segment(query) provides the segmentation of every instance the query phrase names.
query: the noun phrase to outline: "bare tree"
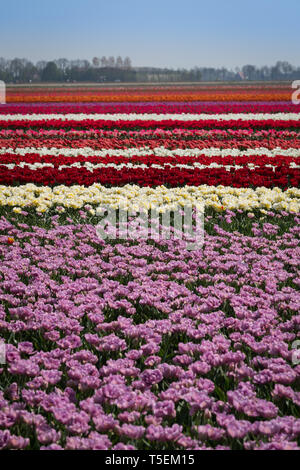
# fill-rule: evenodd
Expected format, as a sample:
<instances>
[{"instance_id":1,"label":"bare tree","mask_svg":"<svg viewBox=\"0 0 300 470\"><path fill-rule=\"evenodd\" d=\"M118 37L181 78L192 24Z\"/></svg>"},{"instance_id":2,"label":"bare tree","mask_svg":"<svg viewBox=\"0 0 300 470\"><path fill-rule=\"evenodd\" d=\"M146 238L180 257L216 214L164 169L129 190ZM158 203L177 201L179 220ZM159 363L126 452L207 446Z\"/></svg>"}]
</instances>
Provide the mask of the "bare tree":
<instances>
[{"instance_id":1,"label":"bare tree","mask_svg":"<svg viewBox=\"0 0 300 470\"><path fill-rule=\"evenodd\" d=\"M42 61L38 61L36 64L36 67L38 70L39 71L43 70L46 66L47 65L47 61L41 60Z\"/></svg>"},{"instance_id":2,"label":"bare tree","mask_svg":"<svg viewBox=\"0 0 300 470\"><path fill-rule=\"evenodd\" d=\"M124 63L124 68L126 69L130 69L132 68L132 64L131 59L127 56L126 58L125 56Z\"/></svg>"},{"instance_id":3,"label":"bare tree","mask_svg":"<svg viewBox=\"0 0 300 470\"><path fill-rule=\"evenodd\" d=\"M92 60L93 66L98 68L100 65L100 59L98 57L94 57Z\"/></svg>"},{"instance_id":4,"label":"bare tree","mask_svg":"<svg viewBox=\"0 0 300 470\"><path fill-rule=\"evenodd\" d=\"M9 64L9 60L8 62L5 58L1 57L0 58L0 69L1 71L5 71Z\"/></svg>"},{"instance_id":5,"label":"bare tree","mask_svg":"<svg viewBox=\"0 0 300 470\"><path fill-rule=\"evenodd\" d=\"M22 59L16 58L12 60L10 64L10 72L11 72L14 79L14 80L18 80L20 76L23 69L23 64L24 66Z\"/></svg>"},{"instance_id":6,"label":"bare tree","mask_svg":"<svg viewBox=\"0 0 300 470\"><path fill-rule=\"evenodd\" d=\"M104 56L102 56L100 62L101 60L101 67L107 67L108 63L108 61L106 57Z\"/></svg>"},{"instance_id":7,"label":"bare tree","mask_svg":"<svg viewBox=\"0 0 300 470\"><path fill-rule=\"evenodd\" d=\"M69 63L69 61L68 60L64 58L61 58L56 61L58 68L62 70L64 73L68 67Z\"/></svg>"},{"instance_id":8,"label":"bare tree","mask_svg":"<svg viewBox=\"0 0 300 470\"><path fill-rule=\"evenodd\" d=\"M116 67L120 69L123 68L123 60L121 56L118 56L116 60Z\"/></svg>"},{"instance_id":9,"label":"bare tree","mask_svg":"<svg viewBox=\"0 0 300 470\"><path fill-rule=\"evenodd\" d=\"M85 70L86 70L90 68L90 62L87 60L82 60L81 68Z\"/></svg>"},{"instance_id":10,"label":"bare tree","mask_svg":"<svg viewBox=\"0 0 300 470\"><path fill-rule=\"evenodd\" d=\"M115 58L112 56L111 55L108 59L108 67L113 67L111 68L115 67Z\"/></svg>"}]
</instances>

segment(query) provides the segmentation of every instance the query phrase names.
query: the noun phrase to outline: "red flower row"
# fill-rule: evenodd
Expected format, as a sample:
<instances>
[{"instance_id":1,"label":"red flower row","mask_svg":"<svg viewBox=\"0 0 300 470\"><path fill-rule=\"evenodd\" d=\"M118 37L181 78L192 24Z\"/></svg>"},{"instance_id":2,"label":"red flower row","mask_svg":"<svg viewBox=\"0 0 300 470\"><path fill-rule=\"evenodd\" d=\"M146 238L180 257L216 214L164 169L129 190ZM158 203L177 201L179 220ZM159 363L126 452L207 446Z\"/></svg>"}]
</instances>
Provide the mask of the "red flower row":
<instances>
[{"instance_id":1,"label":"red flower row","mask_svg":"<svg viewBox=\"0 0 300 470\"><path fill-rule=\"evenodd\" d=\"M156 102L150 103L128 103L108 103L58 104L54 103L44 104L27 104L23 105L15 104L7 104L1 107L1 114L45 114L62 113L66 114L73 113L78 113L89 114L93 113L102 114L119 114L140 113L144 114L193 113L197 114L204 113L213 114L236 113L290 113L297 112L297 107L291 102L279 103L257 102L242 103L234 102L217 103L213 102L167 103Z\"/></svg>"},{"instance_id":2,"label":"red flower row","mask_svg":"<svg viewBox=\"0 0 300 470\"><path fill-rule=\"evenodd\" d=\"M150 149L161 147L172 150L179 149L207 149L212 147L223 149L253 149L261 147L272 149L278 148L283 149L293 148L300 149L300 140L295 138L291 139L274 138L250 139L241 139L231 138L219 140L210 140L183 138L175 135L170 138L159 138L159 135L156 139L140 138L100 138L95 135L95 139L89 136L80 138L73 137L71 134L63 138L58 136L46 137L42 135L38 138L24 136L24 137L13 136L8 138L0 138L0 148L20 148L29 147L38 149L42 147L51 148L51 147L58 148L78 149L80 148L89 147L95 150L108 149L119 149L148 147Z\"/></svg>"},{"instance_id":3,"label":"red flower row","mask_svg":"<svg viewBox=\"0 0 300 470\"><path fill-rule=\"evenodd\" d=\"M147 129L151 128L160 129L221 129L225 128L238 129L271 129L275 128L280 129L300 129L300 120L271 120L273 119L263 120L198 120L194 121L166 120L162 121L148 120L145 121L141 120L128 121L122 120L117 121L103 120L90 120L88 119L79 121L67 120L68 121L51 119L52 120L32 120L0 121L0 127L14 129L38 128L49 129L53 128L82 129L116 129Z\"/></svg>"},{"instance_id":4,"label":"red flower row","mask_svg":"<svg viewBox=\"0 0 300 470\"><path fill-rule=\"evenodd\" d=\"M0 167L0 184L23 184L28 182L45 185L49 185L62 184L67 185L78 184L88 186L96 182L104 185L113 186L118 186L128 184L137 184L141 186L151 186L162 185L173 186L194 185L196 186L204 184L211 185L220 185L238 187L255 187L260 186L271 187L275 186L285 188L289 186L298 186L300 182L300 177L299 170L294 170L290 169L285 166L278 166L274 172L272 169L264 167L253 170L246 168L228 171L224 168L210 169L188 169L168 168L165 170L154 169L151 167L146 169L136 168L117 170L113 168L102 168L91 172L84 168L67 168L62 171L52 168L48 168L37 170L31 170L27 168L16 168L12 170L4 169Z\"/></svg>"},{"instance_id":5,"label":"red flower row","mask_svg":"<svg viewBox=\"0 0 300 470\"><path fill-rule=\"evenodd\" d=\"M57 168L63 165L69 166L75 163L83 164L87 162L94 164L117 164L115 165L126 164L147 165L149 168L154 165L165 166L167 170L168 167L178 165L187 165L191 166L195 163L208 166L213 163L224 166L235 165L247 167L248 163L262 168L270 165L274 168L289 168L292 163L296 164L300 161L298 157L290 157L282 156L270 157L257 155L249 156L210 156L201 155L192 157L173 155L175 156L163 156L145 155L147 156L134 155L130 157L122 156L106 156L102 157L96 156L88 156L80 155L75 157L71 157L62 155L54 156L50 155L28 154L24 156L6 153L8 154L1 155L0 161L0 165L15 164L19 165L22 162L29 164L45 163L54 165Z\"/></svg>"},{"instance_id":6,"label":"red flower row","mask_svg":"<svg viewBox=\"0 0 300 470\"><path fill-rule=\"evenodd\" d=\"M90 139L110 138L117 139L138 138L149 139L172 138L181 139L218 140L235 139L239 140L247 138L252 139L271 139L275 138L282 139L298 139L298 135L297 131L285 129L286 130L264 129L257 130L249 128L245 129L232 129L228 128L220 129L162 129L158 127L154 129L123 130L119 129L105 130L107 129L60 129L45 129L41 128L35 129L0 129L0 137L5 139L13 137L20 138L55 138L70 139L77 138Z\"/></svg>"}]
</instances>

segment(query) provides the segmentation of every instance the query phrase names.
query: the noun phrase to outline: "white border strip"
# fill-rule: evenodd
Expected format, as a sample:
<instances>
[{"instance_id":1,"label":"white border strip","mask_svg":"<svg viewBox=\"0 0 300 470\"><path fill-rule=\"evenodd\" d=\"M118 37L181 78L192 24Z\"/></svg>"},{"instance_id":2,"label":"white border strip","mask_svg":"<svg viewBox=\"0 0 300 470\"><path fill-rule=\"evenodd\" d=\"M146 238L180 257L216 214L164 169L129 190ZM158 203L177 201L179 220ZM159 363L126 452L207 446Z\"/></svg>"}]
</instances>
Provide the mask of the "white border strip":
<instances>
[{"instance_id":1,"label":"white border strip","mask_svg":"<svg viewBox=\"0 0 300 470\"><path fill-rule=\"evenodd\" d=\"M235 157L264 156L274 158L278 156L295 157L300 157L300 149L296 148L281 149L279 146L273 149L268 149L264 147L260 147L253 149L241 150L232 148L222 149L213 147L200 149L195 148L179 149L170 150L163 147L158 147L151 149L147 147L120 149L106 149L96 150L89 147L77 148L59 148L53 147L49 148L45 147L34 148L36 147L12 148L9 147L5 148L0 148L0 155L10 154L20 156L35 154L41 156L52 156L57 157L61 156L70 157L82 156L87 157L99 157L114 156L130 158L134 156L144 156L175 157L179 156L186 157L195 157L203 155L209 157L219 156L224 157L228 156Z\"/></svg>"},{"instance_id":2,"label":"white border strip","mask_svg":"<svg viewBox=\"0 0 300 470\"><path fill-rule=\"evenodd\" d=\"M282 120L286 121L293 120L300 121L300 113L251 113L247 114L243 113L237 114L232 113L228 114L154 114L142 114L131 113L127 114L4 114L0 114L0 120L5 121L28 120L26 121L47 120L58 120L65 121L72 120L76 121L89 120L120 121L133 121L138 120L147 121L151 120L158 121L174 120L185 121L214 120L222 121L237 120L245 121L250 120L256 120L260 121L269 120Z\"/></svg>"},{"instance_id":3,"label":"white border strip","mask_svg":"<svg viewBox=\"0 0 300 470\"><path fill-rule=\"evenodd\" d=\"M248 168L252 170L256 168L260 168L260 166L253 163L249 163L245 165L227 165L219 164L214 162L207 165L196 162L189 164L180 164L175 162L175 164L167 163L162 165L158 164L153 164L149 165L136 163L121 163L117 164L113 163L107 163L75 162L69 165L60 165L56 168L61 171L67 168L76 168L80 169L85 168L89 171L92 172L97 169L104 168L113 168L117 170L122 170L123 168L132 169L139 169L148 170L152 168L162 170L178 168L181 169L208 169L225 168L228 172L232 169L238 170L236 169ZM10 163L4 164L0 163L0 167L4 167L11 170L15 168L23 168L27 167L31 170L36 170L46 168L55 168L54 164L50 163L42 163L38 162L34 163L21 162L19 163ZM289 166L289 168L296 169L300 168L300 166L292 162ZM275 171L276 165L267 164L263 167L268 167L274 169Z\"/></svg>"}]
</instances>

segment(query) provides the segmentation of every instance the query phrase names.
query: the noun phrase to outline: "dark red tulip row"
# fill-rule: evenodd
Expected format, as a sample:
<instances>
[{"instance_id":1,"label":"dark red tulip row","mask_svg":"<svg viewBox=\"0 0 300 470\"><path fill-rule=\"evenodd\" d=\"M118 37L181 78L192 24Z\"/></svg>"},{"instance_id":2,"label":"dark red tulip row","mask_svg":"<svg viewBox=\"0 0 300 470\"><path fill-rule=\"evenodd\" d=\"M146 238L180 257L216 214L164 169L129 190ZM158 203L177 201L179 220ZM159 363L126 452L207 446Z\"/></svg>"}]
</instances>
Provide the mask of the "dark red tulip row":
<instances>
[{"instance_id":1,"label":"dark red tulip row","mask_svg":"<svg viewBox=\"0 0 300 470\"><path fill-rule=\"evenodd\" d=\"M97 120L87 119L78 121L72 120L48 119L50 120L30 120L0 121L0 128L19 129L35 129L39 128L48 129L56 128L73 129L156 129L220 129L228 128L235 129L291 129L300 129L300 120L243 120L239 119L235 120L217 120L213 119L205 120L190 120L186 121L174 120L166 120L162 121L150 120L137 120L129 121L121 120L117 121L105 120Z\"/></svg>"},{"instance_id":2,"label":"dark red tulip row","mask_svg":"<svg viewBox=\"0 0 300 470\"><path fill-rule=\"evenodd\" d=\"M263 167L253 170L248 168L238 169L232 169L228 171L224 168L189 169L173 168L159 169L151 167L146 169L136 168L123 168L120 170L113 168L105 168L97 169L92 172L84 168L64 168L62 172L56 168L46 168L34 170L17 167L10 170L0 166L0 184L23 184L28 182L45 185L53 185L60 184L69 185L76 184L89 186L94 183L100 183L107 186L118 186L128 184L137 184L141 186L147 186L166 185L171 187L187 185L220 185L238 187L255 187L259 186L288 188L290 186L299 186L300 180L300 173L298 169L291 169L286 166L277 166L275 170L269 168Z\"/></svg>"},{"instance_id":3,"label":"dark red tulip row","mask_svg":"<svg viewBox=\"0 0 300 470\"><path fill-rule=\"evenodd\" d=\"M61 104L57 103L39 104L32 103L22 104L6 104L1 107L1 114L52 114L61 113L65 114L74 113L93 114L91 113L104 114L121 114L138 113L145 114L190 113L197 114L204 113L213 114L236 113L293 113L299 111L299 107L291 102L275 103L277 102L188 102L163 103L159 102L147 103L128 103L85 103L71 104L65 103Z\"/></svg>"}]
</instances>

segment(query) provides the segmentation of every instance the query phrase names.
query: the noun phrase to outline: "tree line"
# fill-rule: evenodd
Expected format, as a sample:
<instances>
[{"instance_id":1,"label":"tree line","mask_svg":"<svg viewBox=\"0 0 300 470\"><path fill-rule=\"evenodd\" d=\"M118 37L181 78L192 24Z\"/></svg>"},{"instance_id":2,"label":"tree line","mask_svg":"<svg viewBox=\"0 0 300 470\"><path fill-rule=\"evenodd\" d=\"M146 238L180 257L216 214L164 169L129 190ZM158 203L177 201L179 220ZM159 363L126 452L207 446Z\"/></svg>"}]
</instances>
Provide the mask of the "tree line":
<instances>
[{"instance_id":1,"label":"tree line","mask_svg":"<svg viewBox=\"0 0 300 470\"><path fill-rule=\"evenodd\" d=\"M288 81L300 79L300 67L295 67L285 61L279 61L273 66L265 66L259 67L249 64L242 67L233 69L196 66L190 69L178 69L151 67L133 67L130 57L104 57L95 57L91 60L70 60L63 58L51 61L39 61L34 63L26 59L17 58L9 60L0 57L0 79L7 83L24 83L57 82L71 83L80 82L181 82L220 81L263 81L284 80Z\"/></svg>"}]
</instances>

